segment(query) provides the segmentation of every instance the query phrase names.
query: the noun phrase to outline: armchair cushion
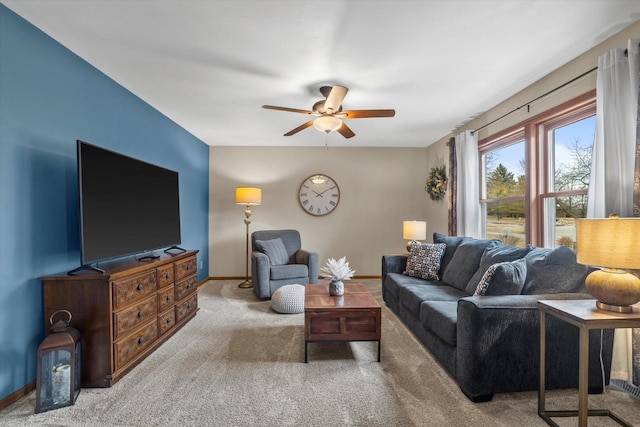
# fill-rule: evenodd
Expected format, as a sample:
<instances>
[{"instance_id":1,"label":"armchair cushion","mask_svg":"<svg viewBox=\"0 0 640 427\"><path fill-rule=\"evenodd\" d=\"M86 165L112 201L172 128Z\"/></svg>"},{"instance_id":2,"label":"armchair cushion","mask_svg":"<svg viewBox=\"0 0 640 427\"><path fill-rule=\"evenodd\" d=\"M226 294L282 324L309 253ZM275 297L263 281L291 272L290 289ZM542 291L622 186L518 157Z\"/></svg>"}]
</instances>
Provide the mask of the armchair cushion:
<instances>
[{"instance_id":1,"label":"armchair cushion","mask_svg":"<svg viewBox=\"0 0 640 427\"><path fill-rule=\"evenodd\" d=\"M291 264L287 265L271 266L270 273L270 280L277 280L297 278L302 278L306 279L309 274L309 270L307 265L299 264Z\"/></svg>"},{"instance_id":2,"label":"armchair cushion","mask_svg":"<svg viewBox=\"0 0 640 427\"><path fill-rule=\"evenodd\" d=\"M257 249L268 256L272 266L284 265L288 263L289 259L286 249L284 244L280 238L268 240L256 240L255 243Z\"/></svg>"}]
</instances>

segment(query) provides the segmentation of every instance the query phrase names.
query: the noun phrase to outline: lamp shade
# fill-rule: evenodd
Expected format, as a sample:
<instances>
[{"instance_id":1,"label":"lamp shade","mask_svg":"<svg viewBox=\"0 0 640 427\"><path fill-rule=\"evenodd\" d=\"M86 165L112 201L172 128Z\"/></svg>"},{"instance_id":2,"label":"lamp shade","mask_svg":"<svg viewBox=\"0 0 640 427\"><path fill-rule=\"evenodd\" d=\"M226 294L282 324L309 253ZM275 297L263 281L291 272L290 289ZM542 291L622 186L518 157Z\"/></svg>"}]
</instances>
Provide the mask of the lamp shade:
<instances>
[{"instance_id":1,"label":"lamp shade","mask_svg":"<svg viewBox=\"0 0 640 427\"><path fill-rule=\"evenodd\" d=\"M261 205L261 188L251 187L236 187L236 204L251 205Z\"/></svg>"},{"instance_id":2,"label":"lamp shade","mask_svg":"<svg viewBox=\"0 0 640 427\"><path fill-rule=\"evenodd\" d=\"M334 116L321 116L316 118L313 122L315 128L321 131L328 132L334 131L338 129L342 126L342 120Z\"/></svg>"},{"instance_id":3,"label":"lamp shade","mask_svg":"<svg viewBox=\"0 0 640 427\"><path fill-rule=\"evenodd\" d=\"M427 225L426 221L417 221L403 221L403 239L410 240L426 240L426 231Z\"/></svg>"},{"instance_id":4,"label":"lamp shade","mask_svg":"<svg viewBox=\"0 0 640 427\"><path fill-rule=\"evenodd\" d=\"M640 218L624 218L592 219L576 219L577 255L577 261L582 264L599 267L623 269L640 269Z\"/></svg>"}]
</instances>

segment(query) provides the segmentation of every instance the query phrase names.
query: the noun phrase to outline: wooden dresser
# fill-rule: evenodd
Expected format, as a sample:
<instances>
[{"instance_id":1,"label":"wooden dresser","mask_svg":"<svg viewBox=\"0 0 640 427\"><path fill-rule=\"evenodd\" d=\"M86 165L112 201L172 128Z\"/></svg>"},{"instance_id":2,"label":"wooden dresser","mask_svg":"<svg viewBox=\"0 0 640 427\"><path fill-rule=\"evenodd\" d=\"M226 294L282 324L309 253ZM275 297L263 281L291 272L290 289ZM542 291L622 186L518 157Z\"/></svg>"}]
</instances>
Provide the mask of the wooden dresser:
<instances>
[{"instance_id":1,"label":"wooden dresser","mask_svg":"<svg viewBox=\"0 0 640 427\"><path fill-rule=\"evenodd\" d=\"M46 334L50 333L49 317L56 311L63 309L70 311L73 317L70 324L82 334L82 387L109 387L115 383L191 319L197 312L197 251L188 251L177 255L164 254L158 259L150 261L137 261L131 257L99 264L106 274L55 275L42 278L44 290L44 317Z\"/></svg>"}]
</instances>

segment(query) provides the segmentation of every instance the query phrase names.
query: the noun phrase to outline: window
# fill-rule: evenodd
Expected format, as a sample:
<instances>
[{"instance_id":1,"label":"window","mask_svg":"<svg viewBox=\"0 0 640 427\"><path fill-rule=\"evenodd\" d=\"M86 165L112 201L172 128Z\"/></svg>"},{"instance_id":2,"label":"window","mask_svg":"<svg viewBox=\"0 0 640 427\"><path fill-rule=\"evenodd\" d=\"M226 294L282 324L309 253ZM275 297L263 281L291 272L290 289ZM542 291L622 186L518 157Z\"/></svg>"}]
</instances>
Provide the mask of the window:
<instances>
[{"instance_id":1,"label":"window","mask_svg":"<svg viewBox=\"0 0 640 427\"><path fill-rule=\"evenodd\" d=\"M591 153L595 131L595 91L589 93L480 142L479 146L481 163L481 200L484 234L486 238L497 238L508 244L519 246L529 243L539 246L551 247L565 245L575 249L575 219L585 216L591 161Z\"/></svg>"}]
</instances>

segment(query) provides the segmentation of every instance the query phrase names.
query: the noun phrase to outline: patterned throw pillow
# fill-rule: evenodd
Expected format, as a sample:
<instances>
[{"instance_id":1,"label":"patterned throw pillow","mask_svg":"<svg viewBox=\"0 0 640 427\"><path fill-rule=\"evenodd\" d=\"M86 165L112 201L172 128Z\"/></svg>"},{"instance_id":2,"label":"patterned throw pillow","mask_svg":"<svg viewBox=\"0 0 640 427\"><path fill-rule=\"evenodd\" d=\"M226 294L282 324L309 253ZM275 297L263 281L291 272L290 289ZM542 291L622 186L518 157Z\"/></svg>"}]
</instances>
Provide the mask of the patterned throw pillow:
<instances>
[{"instance_id":1,"label":"patterned throw pillow","mask_svg":"<svg viewBox=\"0 0 640 427\"><path fill-rule=\"evenodd\" d=\"M421 243L413 242L407 261L406 269L403 273L404 275L430 280L439 280L438 273L441 261L447 245L443 243Z\"/></svg>"},{"instance_id":2,"label":"patterned throw pillow","mask_svg":"<svg viewBox=\"0 0 640 427\"><path fill-rule=\"evenodd\" d=\"M285 246L280 238L269 240L256 240L255 243L256 246L259 251L266 254L269 258L271 265L284 265L288 263L289 259Z\"/></svg>"},{"instance_id":3,"label":"patterned throw pillow","mask_svg":"<svg viewBox=\"0 0 640 427\"><path fill-rule=\"evenodd\" d=\"M488 268L482 277L473 295L474 296L505 295L519 295L522 291L525 282L527 271L526 259L522 258L514 261L508 261L493 264Z\"/></svg>"}]
</instances>

